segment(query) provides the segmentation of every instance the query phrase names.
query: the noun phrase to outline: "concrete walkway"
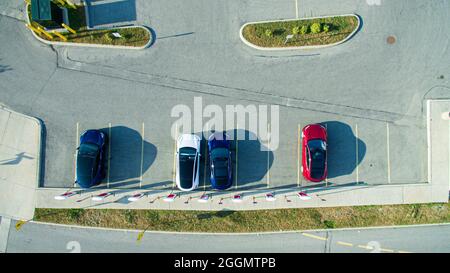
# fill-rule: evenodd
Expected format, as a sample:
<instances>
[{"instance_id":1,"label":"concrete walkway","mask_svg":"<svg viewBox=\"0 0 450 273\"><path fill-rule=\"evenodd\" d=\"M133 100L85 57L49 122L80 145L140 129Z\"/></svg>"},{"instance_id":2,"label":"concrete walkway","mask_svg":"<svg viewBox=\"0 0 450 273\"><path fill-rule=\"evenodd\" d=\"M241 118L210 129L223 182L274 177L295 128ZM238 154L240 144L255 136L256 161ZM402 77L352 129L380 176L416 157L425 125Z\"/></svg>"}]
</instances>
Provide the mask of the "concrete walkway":
<instances>
[{"instance_id":1,"label":"concrete walkway","mask_svg":"<svg viewBox=\"0 0 450 273\"><path fill-rule=\"evenodd\" d=\"M2 222L6 217L13 219L30 219L34 216L35 200L35 193L39 180L41 136L41 125L38 120L13 111L0 106L0 215L2 215Z\"/></svg>"}]
</instances>

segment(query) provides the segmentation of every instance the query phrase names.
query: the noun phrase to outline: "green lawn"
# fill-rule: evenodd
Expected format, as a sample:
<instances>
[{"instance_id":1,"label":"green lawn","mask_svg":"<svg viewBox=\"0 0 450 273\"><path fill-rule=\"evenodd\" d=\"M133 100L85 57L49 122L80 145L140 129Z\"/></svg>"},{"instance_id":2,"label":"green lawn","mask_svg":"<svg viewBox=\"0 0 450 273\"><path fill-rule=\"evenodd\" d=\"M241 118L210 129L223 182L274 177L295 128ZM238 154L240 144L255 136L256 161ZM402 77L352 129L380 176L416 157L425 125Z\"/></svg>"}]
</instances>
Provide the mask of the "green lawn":
<instances>
[{"instance_id":1,"label":"green lawn","mask_svg":"<svg viewBox=\"0 0 450 273\"><path fill-rule=\"evenodd\" d=\"M249 42L257 46L264 47L282 47L305 46L323 45L332 44L343 40L349 36L358 26L358 20L353 16L339 16L335 17L332 17L316 19L305 19L289 21L261 23L251 24L244 27L242 33L244 38ZM314 24L320 24L321 28L321 33L312 33L311 26ZM307 31L303 34L299 33L295 34L293 31L295 27L301 28L304 27ZM294 33L294 38L285 44L286 36ZM326 24L329 28L327 32L323 30Z\"/></svg>"},{"instance_id":2,"label":"green lawn","mask_svg":"<svg viewBox=\"0 0 450 273\"><path fill-rule=\"evenodd\" d=\"M201 211L137 210L89 209L35 209L35 221L98 227L121 228L142 230L146 229L158 231L213 232L257 232L280 231L334 228L381 226L440 223L450 223L450 204L445 204L425 204L403 205L346 207L326 208L286 209L248 211L221 211L217 212Z\"/></svg>"}]
</instances>

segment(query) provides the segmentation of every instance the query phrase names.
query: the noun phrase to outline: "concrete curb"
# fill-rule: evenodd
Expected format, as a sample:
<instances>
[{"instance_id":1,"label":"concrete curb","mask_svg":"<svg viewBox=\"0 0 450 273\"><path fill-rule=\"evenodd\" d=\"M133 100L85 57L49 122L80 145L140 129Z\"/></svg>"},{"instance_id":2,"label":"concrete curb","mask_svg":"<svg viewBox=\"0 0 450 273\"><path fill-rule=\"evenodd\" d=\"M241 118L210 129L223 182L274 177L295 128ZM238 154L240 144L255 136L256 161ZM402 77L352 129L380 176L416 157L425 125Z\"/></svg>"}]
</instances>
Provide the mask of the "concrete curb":
<instances>
[{"instance_id":1,"label":"concrete curb","mask_svg":"<svg viewBox=\"0 0 450 273\"><path fill-rule=\"evenodd\" d=\"M112 45L95 44L83 43L61 42L54 42L43 39L37 35L34 31L30 30L32 34L36 39L45 44L52 46L64 46L77 47L98 48L119 49L123 49L140 50L148 48L152 44L154 40L153 34L148 27L142 26L120 26L122 27L102 28L98 28L94 30L109 30L113 29L134 28L141 28L148 32L150 37L149 41L143 46L139 47L130 46ZM28 25L30 23L29 17L27 12L29 3L27 4L25 10L25 14Z\"/></svg>"},{"instance_id":2,"label":"concrete curb","mask_svg":"<svg viewBox=\"0 0 450 273\"><path fill-rule=\"evenodd\" d=\"M361 20L359 16L355 14L346 14L342 15L324 16L306 18L296 19L272 20L268 21L250 22L245 23L240 29L239 34L241 41L248 46L258 50L269 51L295 50L304 49L318 49L330 47L338 45L346 42L354 36L359 30L361 26ZM310 46L304 46L282 47L261 47L253 44L246 40L243 35L243 30L247 25L263 23L282 22L299 21L306 20L326 18L335 17L344 17L346 16L352 16L356 18L358 23L354 31L347 36L344 40L331 44L324 45Z\"/></svg>"}]
</instances>

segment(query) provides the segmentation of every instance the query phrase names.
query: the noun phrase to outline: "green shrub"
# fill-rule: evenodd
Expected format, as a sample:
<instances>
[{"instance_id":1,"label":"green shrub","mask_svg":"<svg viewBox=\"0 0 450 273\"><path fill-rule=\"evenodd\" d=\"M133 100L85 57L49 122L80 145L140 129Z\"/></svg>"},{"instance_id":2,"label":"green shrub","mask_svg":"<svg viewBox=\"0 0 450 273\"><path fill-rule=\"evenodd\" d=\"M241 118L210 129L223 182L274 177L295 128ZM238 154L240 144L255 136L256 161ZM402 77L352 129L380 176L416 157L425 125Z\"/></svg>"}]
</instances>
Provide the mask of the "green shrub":
<instances>
[{"instance_id":1,"label":"green shrub","mask_svg":"<svg viewBox=\"0 0 450 273\"><path fill-rule=\"evenodd\" d=\"M109 33L105 33L103 36L104 41L108 43L110 43L114 40L113 39L112 35L108 32Z\"/></svg>"},{"instance_id":2,"label":"green shrub","mask_svg":"<svg viewBox=\"0 0 450 273\"><path fill-rule=\"evenodd\" d=\"M296 26L297 27L293 27L292 30L292 34L296 35L300 33L300 27Z\"/></svg>"},{"instance_id":3,"label":"green shrub","mask_svg":"<svg viewBox=\"0 0 450 273\"><path fill-rule=\"evenodd\" d=\"M273 35L273 34L272 30L268 29L266 29L265 34L267 37L272 37Z\"/></svg>"},{"instance_id":4,"label":"green shrub","mask_svg":"<svg viewBox=\"0 0 450 273\"><path fill-rule=\"evenodd\" d=\"M321 24L319 23L313 23L311 26L311 32L315 34L320 33L321 31Z\"/></svg>"},{"instance_id":5,"label":"green shrub","mask_svg":"<svg viewBox=\"0 0 450 273\"><path fill-rule=\"evenodd\" d=\"M325 220L324 223L325 227L330 229L334 229L336 226L335 222L331 220Z\"/></svg>"},{"instance_id":6,"label":"green shrub","mask_svg":"<svg viewBox=\"0 0 450 273\"><path fill-rule=\"evenodd\" d=\"M303 25L300 29L300 34L302 34L303 35L307 33L308 31L309 26L307 25Z\"/></svg>"},{"instance_id":7,"label":"green shrub","mask_svg":"<svg viewBox=\"0 0 450 273\"><path fill-rule=\"evenodd\" d=\"M135 223L136 217L136 212L132 210L125 210L124 213L125 218L127 222L128 223L132 224Z\"/></svg>"},{"instance_id":8,"label":"green shrub","mask_svg":"<svg viewBox=\"0 0 450 273\"><path fill-rule=\"evenodd\" d=\"M330 27L328 24L324 24L323 27L323 32L327 33L329 31Z\"/></svg>"},{"instance_id":9,"label":"green shrub","mask_svg":"<svg viewBox=\"0 0 450 273\"><path fill-rule=\"evenodd\" d=\"M83 209L69 209L68 212L68 217L72 220L77 220L81 217L84 212Z\"/></svg>"}]
</instances>

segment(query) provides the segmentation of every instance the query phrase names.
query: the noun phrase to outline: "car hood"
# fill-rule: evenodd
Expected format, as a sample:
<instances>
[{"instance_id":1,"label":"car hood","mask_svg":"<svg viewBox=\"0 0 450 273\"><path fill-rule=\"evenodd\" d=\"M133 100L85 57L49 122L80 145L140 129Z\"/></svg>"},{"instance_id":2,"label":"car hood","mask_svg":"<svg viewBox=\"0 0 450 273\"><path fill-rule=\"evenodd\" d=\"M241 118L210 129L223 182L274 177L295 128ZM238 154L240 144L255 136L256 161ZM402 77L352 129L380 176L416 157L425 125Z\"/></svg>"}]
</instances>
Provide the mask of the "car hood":
<instances>
[{"instance_id":1,"label":"car hood","mask_svg":"<svg viewBox=\"0 0 450 273\"><path fill-rule=\"evenodd\" d=\"M309 140L312 139L319 139L326 140L327 138L326 133L326 129L320 125L318 124L311 124L313 125L309 125L303 130L305 138Z\"/></svg>"}]
</instances>

